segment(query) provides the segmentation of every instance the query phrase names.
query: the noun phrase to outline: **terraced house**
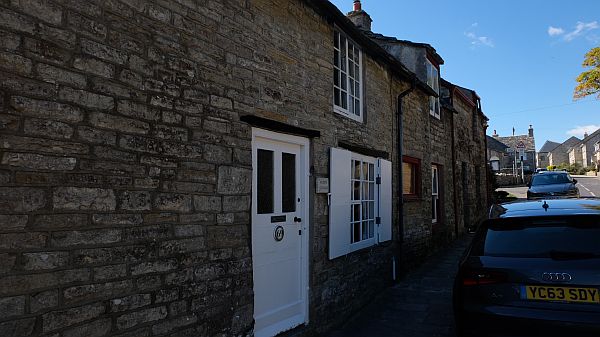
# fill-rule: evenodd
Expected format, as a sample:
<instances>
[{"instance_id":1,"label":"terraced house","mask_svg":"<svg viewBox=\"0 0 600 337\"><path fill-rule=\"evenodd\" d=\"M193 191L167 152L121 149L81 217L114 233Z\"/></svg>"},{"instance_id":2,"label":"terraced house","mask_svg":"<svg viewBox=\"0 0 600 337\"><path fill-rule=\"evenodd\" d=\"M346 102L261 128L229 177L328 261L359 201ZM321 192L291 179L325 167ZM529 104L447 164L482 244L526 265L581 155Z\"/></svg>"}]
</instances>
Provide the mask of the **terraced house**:
<instances>
[{"instance_id":1,"label":"terraced house","mask_svg":"<svg viewBox=\"0 0 600 337\"><path fill-rule=\"evenodd\" d=\"M107 1L35 0L0 3L0 336L270 336L295 328L302 334L320 333L345 319L385 287L406 268L456 236L477 216L463 217L454 210L485 188L485 158L450 156L445 150L462 138L456 115L472 121L466 142L484 142L485 117L476 96L450 100L462 91L452 86L440 104L440 65L444 62L429 45L387 42L367 32L371 21L357 0L349 19L328 1L312 0L179 0L111 0ZM411 59L389 48L410 48ZM479 182L478 191L468 191L471 178Z\"/></svg>"}]
</instances>

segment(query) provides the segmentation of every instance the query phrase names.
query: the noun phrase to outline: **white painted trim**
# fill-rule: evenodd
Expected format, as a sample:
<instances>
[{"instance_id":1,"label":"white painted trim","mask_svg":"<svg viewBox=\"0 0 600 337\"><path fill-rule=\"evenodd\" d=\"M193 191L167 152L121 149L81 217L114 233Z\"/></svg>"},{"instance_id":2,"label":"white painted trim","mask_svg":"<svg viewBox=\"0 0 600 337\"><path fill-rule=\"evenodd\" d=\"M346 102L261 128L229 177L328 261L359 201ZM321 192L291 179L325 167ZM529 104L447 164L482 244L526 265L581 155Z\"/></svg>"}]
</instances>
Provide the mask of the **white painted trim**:
<instances>
[{"instance_id":1,"label":"white painted trim","mask_svg":"<svg viewBox=\"0 0 600 337\"><path fill-rule=\"evenodd\" d=\"M303 233L301 243L301 257L302 289L305 289L302 295L304 302L304 320L303 324L309 324L309 294L310 290L309 281L309 262L310 256L309 252L310 222L310 217L309 208L311 198L309 186L310 176L310 141L308 138L280 133L257 128L252 128L252 162L255 163L256 158L254 158L255 154L254 147L256 143L256 138L261 138L274 141L297 145L301 147L301 157L303 161L302 165L305 173L303 177L302 190L302 194L304 198L302 201L303 208L302 213L302 229ZM256 175L252 173L252 200L256 200ZM253 201L251 219L255 213L257 205Z\"/></svg>"}]
</instances>

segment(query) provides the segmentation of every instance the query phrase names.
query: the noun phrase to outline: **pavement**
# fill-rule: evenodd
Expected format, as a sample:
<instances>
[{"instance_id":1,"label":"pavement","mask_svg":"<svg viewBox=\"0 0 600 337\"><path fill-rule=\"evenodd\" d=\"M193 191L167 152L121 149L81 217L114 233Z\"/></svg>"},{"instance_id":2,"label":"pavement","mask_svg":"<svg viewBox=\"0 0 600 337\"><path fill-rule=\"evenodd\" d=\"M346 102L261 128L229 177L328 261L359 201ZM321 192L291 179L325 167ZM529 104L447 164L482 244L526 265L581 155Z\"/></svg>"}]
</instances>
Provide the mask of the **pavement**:
<instances>
[{"instance_id":1,"label":"pavement","mask_svg":"<svg viewBox=\"0 0 600 337\"><path fill-rule=\"evenodd\" d=\"M452 288L460 257L472 239L471 234L456 241L449 247L435 254L417 269L409 273L394 286L386 290L377 298L352 318L342 327L331 332L327 337L451 337L455 337L452 304Z\"/></svg>"}]
</instances>

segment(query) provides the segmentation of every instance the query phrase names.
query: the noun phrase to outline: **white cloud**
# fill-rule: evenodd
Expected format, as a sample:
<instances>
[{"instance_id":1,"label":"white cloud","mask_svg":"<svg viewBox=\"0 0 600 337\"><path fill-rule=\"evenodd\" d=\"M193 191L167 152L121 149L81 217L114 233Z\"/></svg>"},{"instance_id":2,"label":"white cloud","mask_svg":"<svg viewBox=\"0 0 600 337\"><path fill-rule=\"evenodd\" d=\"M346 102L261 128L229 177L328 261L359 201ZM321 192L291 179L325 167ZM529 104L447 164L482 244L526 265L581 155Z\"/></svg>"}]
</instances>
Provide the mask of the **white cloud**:
<instances>
[{"instance_id":1,"label":"white cloud","mask_svg":"<svg viewBox=\"0 0 600 337\"><path fill-rule=\"evenodd\" d=\"M548 30L548 34L551 36L555 36L564 34L564 29L557 27L549 26Z\"/></svg>"},{"instance_id":2,"label":"white cloud","mask_svg":"<svg viewBox=\"0 0 600 337\"><path fill-rule=\"evenodd\" d=\"M561 28L557 27L549 26L548 31L549 36L553 37L562 36L563 40L569 42L581 36L586 36L586 39L594 41L598 39L593 37L596 36L588 33L594 30L600 29L600 24L596 21L586 23L580 21L576 23L575 27L572 31L568 32Z\"/></svg>"},{"instance_id":3,"label":"white cloud","mask_svg":"<svg viewBox=\"0 0 600 337\"><path fill-rule=\"evenodd\" d=\"M495 45L492 39L488 37L484 36L479 36L475 33L471 31L472 32L465 32L465 36L469 38L471 40L471 44L472 48L474 48L478 46L485 46L493 48Z\"/></svg>"},{"instance_id":4,"label":"white cloud","mask_svg":"<svg viewBox=\"0 0 600 337\"><path fill-rule=\"evenodd\" d=\"M591 134L597 130L600 129L600 125L587 125L585 126L577 126L577 127L566 132L568 136L574 136L579 138L583 138L584 134L587 133L588 135Z\"/></svg>"}]
</instances>

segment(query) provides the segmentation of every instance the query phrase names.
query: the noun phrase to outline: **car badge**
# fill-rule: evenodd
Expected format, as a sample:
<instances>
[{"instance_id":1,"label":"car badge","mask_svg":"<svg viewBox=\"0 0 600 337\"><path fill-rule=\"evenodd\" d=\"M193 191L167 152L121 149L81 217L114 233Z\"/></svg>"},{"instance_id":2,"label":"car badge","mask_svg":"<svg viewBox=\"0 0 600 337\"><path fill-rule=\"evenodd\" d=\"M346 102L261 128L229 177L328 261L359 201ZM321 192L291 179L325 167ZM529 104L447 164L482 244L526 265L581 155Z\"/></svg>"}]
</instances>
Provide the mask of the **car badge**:
<instances>
[{"instance_id":1,"label":"car badge","mask_svg":"<svg viewBox=\"0 0 600 337\"><path fill-rule=\"evenodd\" d=\"M567 273L544 272L542 275L542 281L559 282L569 282L573 279L571 275Z\"/></svg>"}]
</instances>

